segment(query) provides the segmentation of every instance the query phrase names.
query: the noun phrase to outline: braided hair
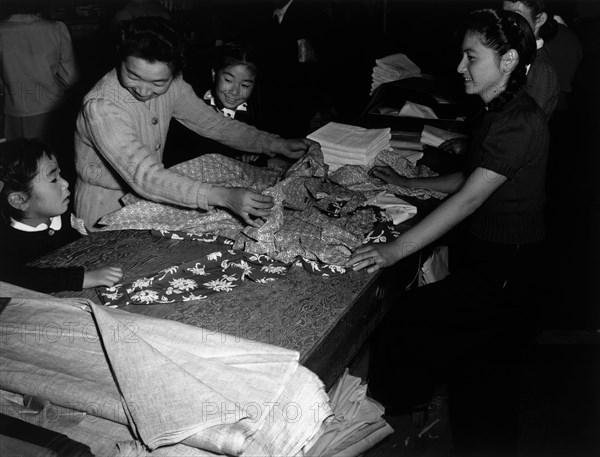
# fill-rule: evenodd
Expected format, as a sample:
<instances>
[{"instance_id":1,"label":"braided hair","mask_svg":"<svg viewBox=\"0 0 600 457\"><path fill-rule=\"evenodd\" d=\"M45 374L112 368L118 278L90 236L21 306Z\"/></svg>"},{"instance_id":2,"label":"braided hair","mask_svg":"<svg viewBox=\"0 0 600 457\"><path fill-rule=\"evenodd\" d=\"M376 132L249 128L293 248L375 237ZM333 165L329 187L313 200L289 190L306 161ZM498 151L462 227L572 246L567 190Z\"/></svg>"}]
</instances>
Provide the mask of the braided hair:
<instances>
[{"instance_id":1,"label":"braided hair","mask_svg":"<svg viewBox=\"0 0 600 457\"><path fill-rule=\"evenodd\" d=\"M508 11L489 9L484 9L471 12L467 18L465 32L475 34L481 41L483 45L493 50L499 61L502 56L512 49L518 53L518 62L510 75L505 89L488 104L488 109L495 110L507 103L526 83L526 77L528 67L534 59L536 54L536 41L528 22L520 14Z\"/></svg>"},{"instance_id":2,"label":"braided hair","mask_svg":"<svg viewBox=\"0 0 600 457\"><path fill-rule=\"evenodd\" d=\"M9 224L11 217L19 219L21 212L8 203L8 199L9 195L16 192L21 192L27 195L31 194L33 187L33 182L38 173L38 165L43 156L54 157L53 151L39 139L30 139L21 138L0 143L0 223Z\"/></svg>"}]
</instances>

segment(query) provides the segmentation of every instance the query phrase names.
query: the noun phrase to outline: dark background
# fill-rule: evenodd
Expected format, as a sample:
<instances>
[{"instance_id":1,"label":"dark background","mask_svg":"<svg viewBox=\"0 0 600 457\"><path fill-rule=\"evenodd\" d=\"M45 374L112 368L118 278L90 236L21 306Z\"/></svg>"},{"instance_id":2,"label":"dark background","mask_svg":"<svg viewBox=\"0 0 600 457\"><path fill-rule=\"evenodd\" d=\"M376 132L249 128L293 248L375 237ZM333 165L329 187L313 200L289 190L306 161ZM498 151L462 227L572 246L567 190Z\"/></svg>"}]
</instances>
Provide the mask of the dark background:
<instances>
[{"instance_id":1,"label":"dark background","mask_svg":"<svg viewBox=\"0 0 600 457\"><path fill-rule=\"evenodd\" d=\"M548 208L549 231L542 270L530 273L532 280L541 279L543 286L536 298L540 309L538 321L539 335L524 376L522 424L526 455L562 456L597 455L600 405L600 360L598 356L600 327L600 143L600 0L549 0L549 5L564 18L581 40L583 60L575 77L568 124L552 123L551 127L563 137L565 146L552 152L553 171ZM457 32L462 17L472 9L501 6L501 0L312 0L315 8L325 12L326 26L322 32L329 53L327 91L335 92L334 103L341 122L356 123L370 99L371 72L377 58L400 52L405 54L451 93L462 94L462 83L455 73L459 58L459 38ZM270 0L174 0L166 3L185 36L189 52L189 66L184 75L194 87L205 88L210 76L208 64L215 40L226 36L229 31L252 27L254 18L262 9L273 7ZM70 116L65 119L72 126L83 95L113 64L109 22L126 1L45 0L39 2L49 17L66 22L71 33L82 78L70 97ZM0 16L7 14L10 0L0 0ZM371 455L401 455L401 441L390 452ZM486 409L482 398L482 414L494 414Z\"/></svg>"},{"instance_id":2,"label":"dark background","mask_svg":"<svg viewBox=\"0 0 600 457\"><path fill-rule=\"evenodd\" d=\"M584 57L574 81L572 116L575 121L565 134L570 140L570 147L554 153L560 175L555 179L556 195L549 212L551 225L546 294L538 298L543 304L542 326L552 328L583 329L594 331L599 328L600 290L600 200L596 174L600 168L600 114L600 2L595 0L548 0L551 10L558 12L577 34L582 44ZM376 58L399 52L405 53L426 73L432 75L438 83L460 96L463 85L456 74L460 42L457 33L462 17L472 9L502 6L500 0L295 0L312 6L327 18L322 33L329 64L326 85L328 91L335 93L335 106L342 122L360 122L360 115L368 103L372 69ZM189 66L184 75L194 87L203 87L210 76L208 68L210 54L216 39L227 37L231 30L252 29L255 17L261 11L272 8L272 0L174 0L161 2L170 9L174 20L182 30L188 46ZM73 121L83 95L113 65L110 23L116 11L128 2L123 0L46 0L38 2L46 16L66 23L71 33L82 79L71 95L71 114ZM0 16L10 13L10 0L0 2Z\"/></svg>"}]
</instances>

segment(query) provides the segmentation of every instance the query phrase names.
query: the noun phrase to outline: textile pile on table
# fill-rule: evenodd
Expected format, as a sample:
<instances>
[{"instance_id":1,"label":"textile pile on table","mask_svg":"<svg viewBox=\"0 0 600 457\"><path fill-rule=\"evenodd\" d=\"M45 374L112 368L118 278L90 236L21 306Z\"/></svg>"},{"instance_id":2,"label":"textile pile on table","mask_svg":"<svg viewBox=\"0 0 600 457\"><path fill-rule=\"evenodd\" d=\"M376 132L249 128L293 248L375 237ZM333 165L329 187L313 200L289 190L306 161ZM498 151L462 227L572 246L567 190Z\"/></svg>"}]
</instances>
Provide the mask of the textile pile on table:
<instances>
[{"instance_id":1,"label":"textile pile on table","mask_svg":"<svg viewBox=\"0 0 600 457\"><path fill-rule=\"evenodd\" d=\"M369 167L373 164L374 159L381 151L390 147L391 132L390 128L374 129L367 129L362 127L334 122L330 122L308 135L308 138L319 143L323 154L325 163L329 165L331 172L345 165L358 165Z\"/></svg>"},{"instance_id":2,"label":"textile pile on table","mask_svg":"<svg viewBox=\"0 0 600 457\"><path fill-rule=\"evenodd\" d=\"M297 352L170 321L151 318L97 305L85 300L62 300L49 297L45 299L13 298L2 313L2 352L0 356L0 386L3 404L17 406L19 396L36 396L38 404L53 405L56 416L71 419L47 421L45 425L91 447L96 456L118 456L116 442L107 443L107 437L117 437L130 443L120 443L120 448L137 450L137 455L208 455L212 453L247 456L292 456L313 445L322 432L323 424L332 414L326 393L318 377L300 365ZM102 433L90 438L89 429L94 429L93 417Z\"/></svg>"},{"instance_id":3,"label":"textile pile on table","mask_svg":"<svg viewBox=\"0 0 600 457\"><path fill-rule=\"evenodd\" d=\"M217 185L246 187L274 197L275 203L271 216L267 217L263 226L258 229L244 226L236 216L225 210L216 208L206 212L147 201L130 194L125 197L125 207L102 218L103 230L151 230L182 231L194 234L216 234L234 241L234 248L265 255L286 263L299 256L307 260L339 265L345 262L351 250L362 243L375 222L374 207L362 206L371 198L384 191L419 198L442 197L446 195L426 189L411 189L387 184L369 175L365 166L347 165L330 174L319 146L314 144L305 155L284 174L280 171L256 167L219 155L205 155L172 167L179 172ZM435 176L434 172L423 166L417 166L390 151L383 150L375 159L375 164L388 165L402 175L410 177Z\"/></svg>"},{"instance_id":4,"label":"textile pile on table","mask_svg":"<svg viewBox=\"0 0 600 457\"><path fill-rule=\"evenodd\" d=\"M380 58L375 61L376 65L373 67L371 88L370 91L371 96L377 88L382 84L389 82L412 77L417 77L421 76L421 69L404 54L402 53L398 53Z\"/></svg>"}]
</instances>

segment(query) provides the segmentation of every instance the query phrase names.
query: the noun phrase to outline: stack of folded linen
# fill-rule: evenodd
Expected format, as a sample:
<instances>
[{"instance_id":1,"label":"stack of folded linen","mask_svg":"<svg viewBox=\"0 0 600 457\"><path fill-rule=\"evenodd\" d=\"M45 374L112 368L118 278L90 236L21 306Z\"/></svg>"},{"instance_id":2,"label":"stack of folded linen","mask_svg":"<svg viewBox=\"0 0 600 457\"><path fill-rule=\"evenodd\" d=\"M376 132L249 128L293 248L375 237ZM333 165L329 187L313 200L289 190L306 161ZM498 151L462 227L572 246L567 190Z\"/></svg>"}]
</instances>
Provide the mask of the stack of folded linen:
<instances>
[{"instance_id":1,"label":"stack of folded linen","mask_svg":"<svg viewBox=\"0 0 600 457\"><path fill-rule=\"evenodd\" d=\"M390 148L391 132L390 128L376 129L368 129L351 125L330 122L309 135L308 138L320 143L325 163L329 165L330 171L334 171L344 165L359 165L367 167L371 165L375 158L382 150Z\"/></svg>"},{"instance_id":2,"label":"stack of folded linen","mask_svg":"<svg viewBox=\"0 0 600 457\"><path fill-rule=\"evenodd\" d=\"M467 135L461 133L448 131L428 125L425 125L422 131L421 136L420 142L425 145L433 146L434 147L438 147L446 141L451 139L458 138L466 139Z\"/></svg>"},{"instance_id":3,"label":"stack of folded linen","mask_svg":"<svg viewBox=\"0 0 600 457\"><path fill-rule=\"evenodd\" d=\"M384 83L411 77L421 76L421 69L403 53L399 53L376 59L376 65L373 69L372 78L372 82L370 94L372 94L378 86Z\"/></svg>"}]
</instances>

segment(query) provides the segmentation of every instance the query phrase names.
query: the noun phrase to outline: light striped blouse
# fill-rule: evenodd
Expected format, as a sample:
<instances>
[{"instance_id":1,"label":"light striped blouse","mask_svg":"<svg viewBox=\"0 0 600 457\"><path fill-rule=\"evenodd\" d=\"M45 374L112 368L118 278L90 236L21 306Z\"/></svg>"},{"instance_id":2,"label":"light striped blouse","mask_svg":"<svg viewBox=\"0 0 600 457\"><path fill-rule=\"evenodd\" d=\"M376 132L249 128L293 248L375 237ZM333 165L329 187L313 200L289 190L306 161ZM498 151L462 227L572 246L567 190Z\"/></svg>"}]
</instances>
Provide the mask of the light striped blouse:
<instances>
[{"instance_id":1,"label":"light striped blouse","mask_svg":"<svg viewBox=\"0 0 600 457\"><path fill-rule=\"evenodd\" d=\"M243 123L225 117L209 106L195 94L191 86L180 77L175 79L166 93L147 102L137 101L118 81L117 73L114 69L101 79L85 97L78 117L75 138L75 159L78 178L75 191L75 213L91 228L103 215L120 208L119 198L131 191L148 200L208 210L207 194L211 185L182 175L164 168L162 162L164 146L171 118L175 118L184 125L199 134L243 151L261 153L270 151L273 143L278 137Z\"/></svg>"}]
</instances>

